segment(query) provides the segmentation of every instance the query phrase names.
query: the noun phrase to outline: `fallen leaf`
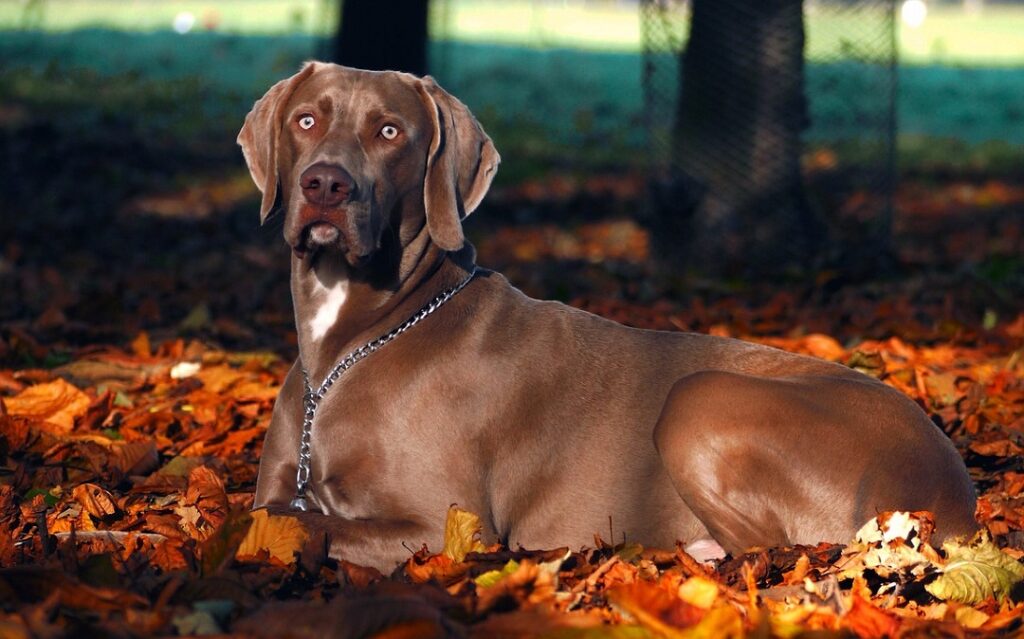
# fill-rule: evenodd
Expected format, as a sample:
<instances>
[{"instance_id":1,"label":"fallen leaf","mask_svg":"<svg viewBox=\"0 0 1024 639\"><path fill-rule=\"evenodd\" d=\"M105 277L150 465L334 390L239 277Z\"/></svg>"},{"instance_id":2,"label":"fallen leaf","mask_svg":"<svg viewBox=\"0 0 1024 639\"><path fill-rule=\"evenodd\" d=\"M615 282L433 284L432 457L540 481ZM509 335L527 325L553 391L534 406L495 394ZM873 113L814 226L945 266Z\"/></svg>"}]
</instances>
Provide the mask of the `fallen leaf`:
<instances>
[{"instance_id":1,"label":"fallen leaf","mask_svg":"<svg viewBox=\"0 0 1024 639\"><path fill-rule=\"evenodd\" d=\"M137 335L131 342L131 347L134 354L142 358L147 358L151 356L152 350L150 339L148 333L141 331Z\"/></svg>"},{"instance_id":2,"label":"fallen leaf","mask_svg":"<svg viewBox=\"0 0 1024 639\"><path fill-rule=\"evenodd\" d=\"M213 574L223 567L228 559L236 555L241 545L247 537L253 521L253 516L248 510L235 507L224 520L217 530L203 541L199 549L199 554L201 561L202 575L209 575Z\"/></svg>"},{"instance_id":3,"label":"fallen leaf","mask_svg":"<svg viewBox=\"0 0 1024 639\"><path fill-rule=\"evenodd\" d=\"M956 609L954 615L958 624L966 628L975 629L979 628L989 621L990 615L970 607L961 607Z\"/></svg>"},{"instance_id":4,"label":"fallen leaf","mask_svg":"<svg viewBox=\"0 0 1024 639\"><path fill-rule=\"evenodd\" d=\"M270 515L264 508L251 512L252 523L238 549L235 556L240 559L254 557L262 550L268 552L270 556L286 564L296 563L296 556L301 550L309 534L297 518L279 515Z\"/></svg>"},{"instance_id":5,"label":"fallen leaf","mask_svg":"<svg viewBox=\"0 0 1024 639\"><path fill-rule=\"evenodd\" d=\"M60 378L53 381L28 387L17 395L3 400L10 415L30 417L57 426L60 432L66 433L71 431L77 418L85 415L91 402L89 396L64 380Z\"/></svg>"},{"instance_id":6,"label":"fallen leaf","mask_svg":"<svg viewBox=\"0 0 1024 639\"><path fill-rule=\"evenodd\" d=\"M76 486L72 491L72 497L81 504L87 513L95 518L100 519L115 514L118 510L111 494L100 486L90 483L86 483Z\"/></svg>"},{"instance_id":7,"label":"fallen leaf","mask_svg":"<svg viewBox=\"0 0 1024 639\"><path fill-rule=\"evenodd\" d=\"M842 625L847 627L859 636L865 638L888 637L896 637L900 627L900 619L874 606L871 602L860 595L856 587L851 595L851 608L842 618Z\"/></svg>"},{"instance_id":8,"label":"fallen leaf","mask_svg":"<svg viewBox=\"0 0 1024 639\"><path fill-rule=\"evenodd\" d=\"M1024 580L1024 565L999 549L991 540L983 528L965 545L955 540L942 544L948 560L942 568L940 577L925 586L926 590L939 599L955 601L970 605L977 605L990 598L1002 600L1008 597L1014 585Z\"/></svg>"},{"instance_id":9,"label":"fallen leaf","mask_svg":"<svg viewBox=\"0 0 1024 639\"><path fill-rule=\"evenodd\" d=\"M645 581L640 581L615 587L607 591L608 602L627 613L641 625L660 636L669 637L683 637L679 630L696 625L704 618L709 610L694 605L682 599L664 585Z\"/></svg>"},{"instance_id":10,"label":"fallen leaf","mask_svg":"<svg viewBox=\"0 0 1024 639\"><path fill-rule=\"evenodd\" d=\"M516 571L519 567L519 563L511 559L499 570L493 570L482 573L474 579L474 583L479 587L486 588L494 585L502 579Z\"/></svg>"},{"instance_id":11,"label":"fallen leaf","mask_svg":"<svg viewBox=\"0 0 1024 639\"><path fill-rule=\"evenodd\" d=\"M710 609L721 594L721 589L717 583L707 578L699 576L695 576L688 579L679 585L677 592L678 597L683 601L698 608L705 609Z\"/></svg>"},{"instance_id":12,"label":"fallen leaf","mask_svg":"<svg viewBox=\"0 0 1024 639\"><path fill-rule=\"evenodd\" d=\"M489 586L477 588L477 613L495 609L502 610L530 607L553 600L558 581L553 575L530 560L523 560L511 573Z\"/></svg>"},{"instance_id":13,"label":"fallen leaf","mask_svg":"<svg viewBox=\"0 0 1024 639\"><path fill-rule=\"evenodd\" d=\"M453 505L448 510L446 519L443 550L442 554L456 562L464 561L466 554L472 552L483 552L486 548L478 537L482 531L482 523L477 515Z\"/></svg>"}]
</instances>

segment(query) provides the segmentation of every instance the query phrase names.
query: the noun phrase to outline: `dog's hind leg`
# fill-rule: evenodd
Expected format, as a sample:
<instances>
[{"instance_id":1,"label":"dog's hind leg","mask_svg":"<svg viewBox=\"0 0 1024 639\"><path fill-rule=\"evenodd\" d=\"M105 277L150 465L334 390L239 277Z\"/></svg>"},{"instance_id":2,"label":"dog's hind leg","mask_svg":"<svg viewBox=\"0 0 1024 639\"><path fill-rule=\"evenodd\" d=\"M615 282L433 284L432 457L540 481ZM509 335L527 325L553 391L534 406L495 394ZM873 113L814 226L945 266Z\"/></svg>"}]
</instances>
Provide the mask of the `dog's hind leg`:
<instances>
[{"instance_id":1,"label":"dog's hind leg","mask_svg":"<svg viewBox=\"0 0 1024 639\"><path fill-rule=\"evenodd\" d=\"M718 371L706 371L686 376L674 385L654 431L655 445L679 495L723 549L735 555L750 547L826 541L846 542L854 530L854 493L867 444L860 442L860 453L853 450L846 459L824 460L837 452L835 434L846 430L842 415L807 399L805 384Z\"/></svg>"}]
</instances>

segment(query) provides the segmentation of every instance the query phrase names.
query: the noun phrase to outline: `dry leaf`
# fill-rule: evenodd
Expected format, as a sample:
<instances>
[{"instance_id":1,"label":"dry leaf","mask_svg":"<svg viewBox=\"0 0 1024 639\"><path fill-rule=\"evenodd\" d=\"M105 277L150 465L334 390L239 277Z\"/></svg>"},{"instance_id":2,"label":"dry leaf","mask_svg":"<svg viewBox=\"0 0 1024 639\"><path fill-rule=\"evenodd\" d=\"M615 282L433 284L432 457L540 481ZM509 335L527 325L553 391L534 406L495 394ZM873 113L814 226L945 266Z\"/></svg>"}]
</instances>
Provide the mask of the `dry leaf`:
<instances>
[{"instance_id":1,"label":"dry leaf","mask_svg":"<svg viewBox=\"0 0 1024 639\"><path fill-rule=\"evenodd\" d=\"M710 609L721 593L721 589L717 583L707 578L699 576L695 576L686 580L678 587L677 594L680 599L693 606L703 609Z\"/></svg>"},{"instance_id":2,"label":"dry leaf","mask_svg":"<svg viewBox=\"0 0 1024 639\"><path fill-rule=\"evenodd\" d=\"M297 555L301 550L309 534L298 518L278 515L270 515L264 508L252 512L252 524L236 553L237 558L255 557L261 550L267 551L269 555L285 564L295 563Z\"/></svg>"},{"instance_id":3,"label":"dry leaf","mask_svg":"<svg viewBox=\"0 0 1024 639\"><path fill-rule=\"evenodd\" d=\"M956 601L970 605L978 605L991 598L1002 600L1008 598L1014 586L1024 580L1024 565L999 549L991 540L987 532L983 528L966 544L956 540L948 541L942 545L947 557L947 563L943 566L939 577L925 586L926 590L939 599Z\"/></svg>"},{"instance_id":4,"label":"dry leaf","mask_svg":"<svg viewBox=\"0 0 1024 639\"><path fill-rule=\"evenodd\" d=\"M851 608L842 618L842 624L850 629L859 636L867 638L884 637L896 637L900 626L900 620L896 617L879 609L868 600L864 598L855 589L851 596Z\"/></svg>"},{"instance_id":5,"label":"dry leaf","mask_svg":"<svg viewBox=\"0 0 1024 639\"><path fill-rule=\"evenodd\" d=\"M85 483L77 486L72 490L72 496L85 510L90 515L98 519L115 514L118 510L111 494L100 486L90 483Z\"/></svg>"},{"instance_id":6,"label":"dry leaf","mask_svg":"<svg viewBox=\"0 0 1024 639\"><path fill-rule=\"evenodd\" d=\"M71 431L77 418L85 415L91 402L89 396L63 379L59 378L51 382L30 386L14 397L4 399L7 411L11 415L24 416L47 422L58 427L60 432L66 433Z\"/></svg>"},{"instance_id":7,"label":"dry leaf","mask_svg":"<svg viewBox=\"0 0 1024 639\"><path fill-rule=\"evenodd\" d=\"M499 579L489 586L482 586L477 588L478 603L477 608L478 613L498 607L505 608L527 608L549 601L553 598L557 584L553 575L526 558L509 574Z\"/></svg>"},{"instance_id":8,"label":"dry leaf","mask_svg":"<svg viewBox=\"0 0 1024 639\"><path fill-rule=\"evenodd\" d=\"M682 637L680 629L695 625L703 619L707 611L680 598L665 585L643 581L614 587L607 592L608 602L627 613L640 624L660 636L669 637Z\"/></svg>"},{"instance_id":9,"label":"dry leaf","mask_svg":"<svg viewBox=\"0 0 1024 639\"><path fill-rule=\"evenodd\" d=\"M453 505L448 510L445 527L444 547L442 554L456 562L461 562L469 552L482 552L486 549L479 537L482 531L482 523L477 515Z\"/></svg>"}]
</instances>

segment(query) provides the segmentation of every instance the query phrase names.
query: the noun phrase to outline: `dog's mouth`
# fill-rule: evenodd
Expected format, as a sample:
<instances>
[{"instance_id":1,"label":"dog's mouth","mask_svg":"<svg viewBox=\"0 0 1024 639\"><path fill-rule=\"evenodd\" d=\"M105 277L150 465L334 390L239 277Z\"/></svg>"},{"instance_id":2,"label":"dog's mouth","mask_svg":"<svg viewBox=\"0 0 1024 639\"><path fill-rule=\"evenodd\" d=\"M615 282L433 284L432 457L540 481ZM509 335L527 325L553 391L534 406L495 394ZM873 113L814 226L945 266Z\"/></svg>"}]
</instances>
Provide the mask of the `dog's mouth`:
<instances>
[{"instance_id":1,"label":"dog's mouth","mask_svg":"<svg viewBox=\"0 0 1024 639\"><path fill-rule=\"evenodd\" d=\"M343 251L346 247L343 235L339 227L329 221L319 220L305 225L299 233L298 240L292 248L300 257L323 250L336 250Z\"/></svg>"},{"instance_id":2,"label":"dog's mouth","mask_svg":"<svg viewBox=\"0 0 1024 639\"><path fill-rule=\"evenodd\" d=\"M329 222L322 221L311 224L305 229L306 245L313 247L324 247L336 244L341 238L341 232L339 228Z\"/></svg>"},{"instance_id":3,"label":"dog's mouth","mask_svg":"<svg viewBox=\"0 0 1024 639\"><path fill-rule=\"evenodd\" d=\"M358 254L346 239L345 235L338 226L330 221L319 220L311 222L304 227L299 235L298 242L292 247L298 257L303 258L327 251L341 253L349 265L357 268L365 265L372 257L372 251L365 254Z\"/></svg>"}]
</instances>

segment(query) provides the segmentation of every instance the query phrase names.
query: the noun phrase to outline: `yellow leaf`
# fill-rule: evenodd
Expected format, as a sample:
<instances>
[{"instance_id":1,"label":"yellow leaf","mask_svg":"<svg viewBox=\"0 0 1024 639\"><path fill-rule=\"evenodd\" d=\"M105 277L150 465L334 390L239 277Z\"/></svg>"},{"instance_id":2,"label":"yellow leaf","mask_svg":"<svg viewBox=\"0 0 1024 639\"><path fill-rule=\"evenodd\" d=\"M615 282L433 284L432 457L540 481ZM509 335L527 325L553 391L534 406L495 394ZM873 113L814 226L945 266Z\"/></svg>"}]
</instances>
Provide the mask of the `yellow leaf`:
<instances>
[{"instance_id":1,"label":"yellow leaf","mask_svg":"<svg viewBox=\"0 0 1024 639\"><path fill-rule=\"evenodd\" d=\"M501 570L490 570L479 575L474 581L478 587L486 588L494 585L507 576L515 572L519 567L519 563L514 560L510 559Z\"/></svg>"},{"instance_id":2,"label":"yellow leaf","mask_svg":"<svg viewBox=\"0 0 1024 639\"><path fill-rule=\"evenodd\" d=\"M482 525L478 516L470 512L453 505L448 510L445 527L444 546L442 554L457 562L462 562L468 552L483 552L485 547L478 537L482 531Z\"/></svg>"},{"instance_id":3,"label":"yellow leaf","mask_svg":"<svg viewBox=\"0 0 1024 639\"><path fill-rule=\"evenodd\" d=\"M977 629L986 623L990 617L988 614L970 607L961 607L955 610L955 618L958 624L964 627L972 629Z\"/></svg>"},{"instance_id":4,"label":"yellow leaf","mask_svg":"<svg viewBox=\"0 0 1024 639\"><path fill-rule=\"evenodd\" d=\"M712 609L696 626L690 629L686 636L695 639L712 639L739 638L744 636L743 621L738 610L731 605L725 604Z\"/></svg>"},{"instance_id":5,"label":"yellow leaf","mask_svg":"<svg viewBox=\"0 0 1024 639\"><path fill-rule=\"evenodd\" d=\"M696 576L688 579L679 586L678 591L679 598L689 604L699 608L707 610L713 606L720 593L718 584L711 580L703 577Z\"/></svg>"},{"instance_id":6,"label":"yellow leaf","mask_svg":"<svg viewBox=\"0 0 1024 639\"><path fill-rule=\"evenodd\" d=\"M75 419L82 416L86 413L91 401L88 395L62 379L58 378L52 382L34 385L25 389L16 396L4 399L7 411L12 415L29 417L55 425L64 433L71 432Z\"/></svg>"},{"instance_id":7,"label":"yellow leaf","mask_svg":"<svg viewBox=\"0 0 1024 639\"><path fill-rule=\"evenodd\" d=\"M297 518L287 516L271 515L264 509L252 511L252 524L236 553L236 558L256 556L260 550L266 550L270 556L276 558L286 564L295 563L296 553L301 550L309 535L306 529Z\"/></svg>"}]
</instances>

